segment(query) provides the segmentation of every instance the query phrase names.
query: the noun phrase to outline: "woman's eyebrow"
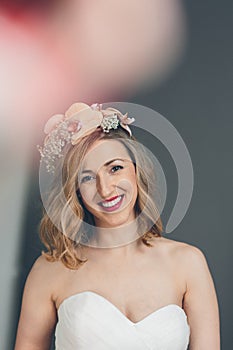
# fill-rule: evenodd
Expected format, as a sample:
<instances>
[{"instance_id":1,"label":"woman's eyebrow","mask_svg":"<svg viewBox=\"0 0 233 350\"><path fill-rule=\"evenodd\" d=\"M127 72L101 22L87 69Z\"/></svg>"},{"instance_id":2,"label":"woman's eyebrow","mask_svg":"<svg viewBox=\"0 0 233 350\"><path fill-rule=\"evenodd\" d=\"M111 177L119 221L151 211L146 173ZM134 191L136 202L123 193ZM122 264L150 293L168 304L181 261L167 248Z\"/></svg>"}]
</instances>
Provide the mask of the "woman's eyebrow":
<instances>
[{"instance_id":1,"label":"woman's eyebrow","mask_svg":"<svg viewBox=\"0 0 233 350\"><path fill-rule=\"evenodd\" d=\"M120 158L117 158L113 159L105 163L104 166L106 167L112 163L113 162L119 160L124 162L126 160L121 158ZM80 173L82 174L87 173L93 173L93 171L91 170L84 170Z\"/></svg>"}]
</instances>

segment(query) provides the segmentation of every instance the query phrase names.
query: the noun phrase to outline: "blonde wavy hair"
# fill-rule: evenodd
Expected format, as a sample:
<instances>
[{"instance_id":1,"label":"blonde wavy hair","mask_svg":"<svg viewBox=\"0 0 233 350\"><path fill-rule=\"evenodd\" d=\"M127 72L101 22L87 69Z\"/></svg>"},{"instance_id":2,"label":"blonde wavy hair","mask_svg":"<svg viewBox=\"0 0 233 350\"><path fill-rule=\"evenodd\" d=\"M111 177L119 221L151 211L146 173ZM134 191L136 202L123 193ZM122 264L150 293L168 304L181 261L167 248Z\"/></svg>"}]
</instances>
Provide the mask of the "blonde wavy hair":
<instances>
[{"instance_id":1,"label":"blonde wavy hair","mask_svg":"<svg viewBox=\"0 0 233 350\"><path fill-rule=\"evenodd\" d=\"M158 209L154 199L150 197L148 189L151 184L155 189L157 185L156 176L153 170L152 162L139 143L134 136L129 137L129 134L120 126L116 129L112 129L109 133L105 133L98 129L83 138L75 145L69 145L64 157L62 165L62 189L57 187L57 178L55 178L53 188L49 195L48 203L50 210L49 215L43 208L43 216L39 225L39 236L47 251L41 251L49 262L60 261L68 268L73 269L77 269L87 261L87 258L82 259L78 252L82 250L81 240L89 239L92 232L85 232L82 225L82 220L91 226L95 226L93 215L86 209L79 194L78 181L78 174L83 160L90 146L96 141L106 139L116 139L124 145L135 167L138 194L135 205L135 213L137 217L140 214L139 226L149 222L151 223L149 231L144 233L140 238L145 245L149 247L154 246L149 242L155 237L161 237L161 233L163 229L162 223ZM54 222L60 224L55 226ZM156 223L154 218L156 213Z\"/></svg>"}]
</instances>

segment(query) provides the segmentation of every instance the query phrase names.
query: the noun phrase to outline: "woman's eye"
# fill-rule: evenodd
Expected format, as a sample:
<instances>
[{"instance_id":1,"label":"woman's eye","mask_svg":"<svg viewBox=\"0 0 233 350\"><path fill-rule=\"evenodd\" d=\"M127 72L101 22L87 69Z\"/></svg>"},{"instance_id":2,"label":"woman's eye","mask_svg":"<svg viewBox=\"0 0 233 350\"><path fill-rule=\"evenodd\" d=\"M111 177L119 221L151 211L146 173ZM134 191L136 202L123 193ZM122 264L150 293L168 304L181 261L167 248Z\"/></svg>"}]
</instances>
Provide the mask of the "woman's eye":
<instances>
[{"instance_id":1,"label":"woman's eye","mask_svg":"<svg viewBox=\"0 0 233 350\"><path fill-rule=\"evenodd\" d=\"M81 179L81 183L84 183L89 181L93 179L95 177L91 176L85 176L85 177Z\"/></svg>"},{"instance_id":2,"label":"woman's eye","mask_svg":"<svg viewBox=\"0 0 233 350\"><path fill-rule=\"evenodd\" d=\"M111 171L115 172L119 170L119 169L123 169L123 166L117 165L115 167L114 165L111 169Z\"/></svg>"}]
</instances>

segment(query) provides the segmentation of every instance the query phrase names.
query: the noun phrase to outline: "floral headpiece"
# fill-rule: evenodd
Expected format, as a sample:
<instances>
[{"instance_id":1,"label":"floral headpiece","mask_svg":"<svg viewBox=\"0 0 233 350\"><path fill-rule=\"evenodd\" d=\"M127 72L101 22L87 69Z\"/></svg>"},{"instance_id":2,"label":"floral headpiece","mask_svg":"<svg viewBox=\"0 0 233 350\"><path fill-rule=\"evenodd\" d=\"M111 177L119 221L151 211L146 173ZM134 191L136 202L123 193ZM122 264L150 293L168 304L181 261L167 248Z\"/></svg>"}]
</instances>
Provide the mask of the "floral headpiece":
<instances>
[{"instance_id":1,"label":"floral headpiece","mask_svg":"<svg viewBox=\"0 0 233 350\"><path fill-rule=\"evenodd\" d=\"M53 173L55 169L55 162L58 158L63 157L62 150L66 144L71 143L72 145L76 145L82 137L89 135L98 128L101 128L104 132L108 133L110 129L116 129L119 125L123 128L132 136L131 130L128 125L136 120L133 118L129 118L127 113L123 115L121 112L113 108L102 109L102 104L95 103L90 106L83 103L73 103L70 107L64 114L57 114L52 116L47 122L44 128L44 131L47 135L45 139L43 147L36 145L41 155L41 161L45 161L47 171Z\"/></svg>"}]
</instances>

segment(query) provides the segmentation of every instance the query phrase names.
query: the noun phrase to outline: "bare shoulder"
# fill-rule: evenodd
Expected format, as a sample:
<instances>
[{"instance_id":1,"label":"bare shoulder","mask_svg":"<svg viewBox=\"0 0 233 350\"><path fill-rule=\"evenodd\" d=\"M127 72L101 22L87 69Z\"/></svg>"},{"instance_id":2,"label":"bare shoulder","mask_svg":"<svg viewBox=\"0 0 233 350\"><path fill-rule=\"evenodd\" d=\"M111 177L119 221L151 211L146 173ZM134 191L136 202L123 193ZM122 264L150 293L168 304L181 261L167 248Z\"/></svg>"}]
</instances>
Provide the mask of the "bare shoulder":
<instances>
[{"instance_id":1,"label":"bare shoulder","mask_svg":"<svg viewBox=\"0 0 233 350\"><path fill-rule=\"evenodd\" d=\"M40 290L44 289L45 290L47 295L50 294L52 298L52 296L55 289L56 290L57 281L59 280L58 276L60 276L61 268L62 270L61 262L57 261L53 262L48 261L43 255L40 255L35 261L33 265L27 278L27 285L30 284L30 286L35 288L39 287Z\"/></svg>"},{"instance_id":2,"label":"bare shoulder","mask_svg":"<svg viewBox=\"0 0 233 350\"><path fill-rule=\"evenodd\" d=\"M182 274L188 283L188 278L203 271L203 273L208 271L208 266L206 258L202 250L199 248L185 242L177 241L169 239L162 237L163 238L156 239L157 251L162 258L166 258L166 261L170 261L172 265L176 267L177 271Z\"/></svg>"},{"instance_id":3,"label":"bare shoulder","mask_svg":"<svg viewBox=\"0 0 233 350\"><path fill-rule=\"evenodd\" d=\"M21 310L16 339L15 349L19 350L24 349L49 349L52 335L57 319L56 309L52 298L52 294L54 286L54 272L58 265L48 262L45 257L41 255L34 263L27 277L23 294Z\"/></svg>"},{"instance_id":4,"label":"bare shoulder","mask_svg":"<svg viewBox=\"0 0 233 350\"><path fill-rule=\"evenodd\" d=\"M192 263L195 259L200 260L205 260L205 258L204 254L201 249L188 243L174 240L163 237L159 238L156 238L155 243L156 245L158 242L159 249L166 254L169 254L176 255L176 257L181 259L186 262L190 261Z\"/></svg>"},{"instance_id":5,"label":"bare shoulder","mask_svg":"<svg viewBox=\"0 0 233 350\"><path fill-rule=\"evenodd\" d=\"M58 263L56 262L49 262L44 255L40 255L35 261L33 265L32 266L30 273L30 276L34 277L50 278L53 273L58 267Z\"/></svg>"},{"instance_id":6,"label":"bare shoulder","mask_svg":"<svg viewBox=\"0 0 233 350\"><path fill-rule=\"evenodd\" d=\"M201 249L193 245L183 242L179 242L175 241L173 244L173 250L174 254L178 260L184 267L184 268L190 272L190 268L191 269L195 271L198 271L198 269L202 269L206 267L207 265L206 257Z\"/></svg>"},{"instance_id":7,"label":"bare shoulder","mask_svg":"<svg viewBox=\"0 0 233 350\"><path fill-rule=\"evenodd\" d=\"M220 326L218 302L214 281L209 268L206 257L202 250L195 246L185 243L178 242L174 250L179 266L180 271L184 277L186 284L186 291L184 295L183 307L188 317L188 322L191 328L190 348L201 349L220 349Z\"/></svg>"},{"instance_id":8,"label":"bare shoulder","mask_svg":"<svg viewBox=\"0 0 233 350\"><path fill-rule=\"evenodd\" d=\"M176 281L181 287L183 297L182 306L187 316L187 320L191 331L190 343L189 345L190 349L207 349L220 350L220 320L217 294L215 288L214 280L211 274L205 255L201 249L190 244L169 239L163 237L154 239L153 256L157 256L165 262L167 266L175 271Z\"/></svg>"},{"instance_id":9,"label":"bare shoulder","mask_svg":"<svg viewBox=\"0 0 233 350\"><path fill-rule=\"evenodd\" d=\"M163 237L156 237L154 240L154 246L158 248L155 248L161 252L161 253L174 256L176 254L177 258L184 259L189 257L189 255L201 255L203 254L200 249L192 245L185 242L178 241L170 239Z\"/></svg>"}]
</instances>

